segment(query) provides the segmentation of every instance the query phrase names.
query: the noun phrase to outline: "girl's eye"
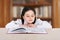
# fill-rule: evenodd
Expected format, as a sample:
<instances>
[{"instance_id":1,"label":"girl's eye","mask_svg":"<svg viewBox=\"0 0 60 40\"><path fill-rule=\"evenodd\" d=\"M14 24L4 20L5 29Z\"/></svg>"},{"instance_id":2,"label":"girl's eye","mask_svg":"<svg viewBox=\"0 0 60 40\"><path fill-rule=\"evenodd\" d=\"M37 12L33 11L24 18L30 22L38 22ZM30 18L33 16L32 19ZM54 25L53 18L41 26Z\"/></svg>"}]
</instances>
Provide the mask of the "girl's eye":
<instances>
[{"instance_id":1,"label":"girl's eye","mask_svg":"<svg viewBox=\"0 0 60 40\"><path fill-rule=\"evenodd\" d=\"M35 16L30 16L33 17Z\"/></svg>"},{"instance_id":2,"label":"girl's eye","mask_svg":"<svg viewBox=\"0 0 60 40\"><path fill-rule=\"evenodd\" d=\"M29 17L28 15L27 17Z\"/></svg>"},{"instance_id":3,"label":"girl's eye","mask_svg":"<svg viewBox=\"0 0 60 40\"><path fill-rule=\"evenodd\" d=\"M35 16L30 16L33 17Z\"/></svg>"}]
</instances>

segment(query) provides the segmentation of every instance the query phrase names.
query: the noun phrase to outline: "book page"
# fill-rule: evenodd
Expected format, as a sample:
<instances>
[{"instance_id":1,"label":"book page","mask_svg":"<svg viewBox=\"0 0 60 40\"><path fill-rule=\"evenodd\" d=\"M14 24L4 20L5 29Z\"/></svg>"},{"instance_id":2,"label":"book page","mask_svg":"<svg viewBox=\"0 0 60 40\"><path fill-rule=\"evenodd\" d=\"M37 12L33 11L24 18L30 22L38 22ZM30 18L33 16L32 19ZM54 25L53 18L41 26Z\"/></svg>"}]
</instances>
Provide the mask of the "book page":
<instances>
[{"instance_id":1,"label":"book page","mask_svg":"<svg viewBox=\"0 0 60 40\"><path fill-rule=\"evenodd\" d=\"M37 29L39 30L35 29L31 30L26 28L17 28L17 29L10 31L7 32L10 33L46 33L48 32L44 29Z\"/></svg>"}]
</instances>

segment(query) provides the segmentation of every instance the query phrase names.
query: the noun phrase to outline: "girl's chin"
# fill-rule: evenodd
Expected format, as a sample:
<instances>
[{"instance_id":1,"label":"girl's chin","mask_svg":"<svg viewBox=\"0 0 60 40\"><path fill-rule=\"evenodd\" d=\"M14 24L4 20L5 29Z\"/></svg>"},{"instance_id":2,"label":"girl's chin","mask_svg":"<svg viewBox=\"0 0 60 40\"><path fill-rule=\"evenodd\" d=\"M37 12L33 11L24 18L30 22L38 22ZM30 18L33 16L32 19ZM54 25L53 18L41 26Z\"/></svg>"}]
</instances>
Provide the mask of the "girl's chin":
<instances>
[{"instance_id":1,"label":"girl's chin","mask_svg":"<svg viewBox=\"0 0 60 40\"><path fill-rule=\"evenodd\" d=\"M27 23L30 24L32 24L32 22Z\"/></svg>"},{"instance_id":2,"label":"girl's chin","mask_svg":"<svg viewBox=\"0 0 60 40\"><path fill-rule=\"evenodd\" d=\"M31 24L34 22L30 21L27 23Z\"/></svg>"}]
</instances>

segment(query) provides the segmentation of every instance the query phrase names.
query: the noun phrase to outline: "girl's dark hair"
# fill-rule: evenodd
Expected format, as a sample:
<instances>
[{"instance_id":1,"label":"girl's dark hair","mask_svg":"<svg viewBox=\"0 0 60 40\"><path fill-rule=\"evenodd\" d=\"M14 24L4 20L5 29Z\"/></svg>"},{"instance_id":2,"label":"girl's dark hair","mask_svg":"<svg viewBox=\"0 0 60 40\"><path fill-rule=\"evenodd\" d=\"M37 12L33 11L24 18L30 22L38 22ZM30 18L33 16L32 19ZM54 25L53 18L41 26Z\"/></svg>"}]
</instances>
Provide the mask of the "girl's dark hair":
<instances>
[{"instance_id":1,"label":"girl's dark hair","mask_svg":"<svg viewBox=\"0 0 60 40\"><path fill-rule=\"evenodd\" d=\"M32 10L34 13L36 15L36 13L34 9L35 8L28 7L24 7L24 10L23 8L21 16L22 24L24 24L24 21L23 16L26 14L24 13L30 10ZM34 24L36 20L36 17L35 18L35 19L33 23Z\"/></svg>"}]
</instances>

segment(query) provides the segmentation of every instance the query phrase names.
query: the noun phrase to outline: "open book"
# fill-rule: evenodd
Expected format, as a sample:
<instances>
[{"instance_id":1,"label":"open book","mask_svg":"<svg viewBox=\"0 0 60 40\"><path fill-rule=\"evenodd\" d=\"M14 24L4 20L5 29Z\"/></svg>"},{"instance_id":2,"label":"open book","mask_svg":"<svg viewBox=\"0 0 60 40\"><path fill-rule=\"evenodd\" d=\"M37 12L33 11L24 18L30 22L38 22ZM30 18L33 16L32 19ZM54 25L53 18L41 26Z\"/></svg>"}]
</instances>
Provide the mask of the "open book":
<instances>
[{"instance_id":1,"label":"open book","mask_svg":"<svg viewBox=\"0 0 60 40\"><path fill-rule=\"evenodd\" d=\"M21 34L28 33L47 33L45 29L41 29L37 30L39 29L30 30L27 28L18 28L11 31L8 31L8 33L23 33Z\"/></svg>"}]
</instances>

